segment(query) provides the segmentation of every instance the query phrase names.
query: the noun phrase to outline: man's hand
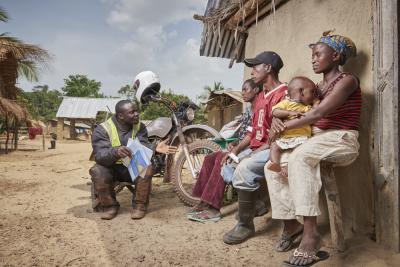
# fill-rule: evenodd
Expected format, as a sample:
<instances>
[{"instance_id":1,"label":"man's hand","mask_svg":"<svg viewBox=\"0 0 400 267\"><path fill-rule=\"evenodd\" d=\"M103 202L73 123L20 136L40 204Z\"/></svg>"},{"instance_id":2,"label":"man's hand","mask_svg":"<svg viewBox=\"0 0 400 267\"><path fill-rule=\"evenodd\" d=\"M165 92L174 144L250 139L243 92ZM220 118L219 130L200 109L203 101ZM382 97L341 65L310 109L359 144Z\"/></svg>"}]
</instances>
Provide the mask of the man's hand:
<instances>
[{"instance_id":1,"label":"man's hand","mask_svg":"<svg viewBox=\"0 0 400 267\"><path fill-rule=\"evenodd\" d=\"M290 111L290 116L292 116L296 118L301 118L299 117L305 116L305 113L300 112L296 111Z\"/></svg>"},{"instance_id":2,"label":"man's hand","mask_svg":"<svg viewBox=\"0 0 400 267\"><path fill-rule=\"evenodd\" d=\"M227 148L229 152L232 151L233 148L238 145L238 141L234 141L229 143L228 144Z\"/></svg>"},{"instance_id":3,"label":"man's hand","mask_svg":"<svg viewBox=\"0 0 400 267\"><path fill-rule=\"evenodd\" d=\"M238 153L236 150L237 146L236 146L234 147L233 147L231 151L225 154L221 161L221 166L222 166L227 163L227 160L232 158L229 157L230 152L231 153L234 153L232 154L237 155Z\"/></svg>"},{"instance_id":4,"label":"man's hand","mask_svg":"<svg viewBox=\"0 0 400 267\"><path fill-rule=\"evenodd\" d=\"M284 131L286 127L284 123L279 119L277 118L273 118L272 120L272 124L270 129L269 134L271 134L271 131L275 133L275 134L279 134Z\"/></svg>"},{"instance_id":5,"label":"man's hand","mask_svg":"<svg viewBox=\"0 0 400 267\"><path fill-rule=\"evenodd\" d=\"M272 144L279 136L279 134L271 130L270 130L268 134L268 138L269 144Z\"/></svg>"},{"instance_id":6,"label":"man's hand","mask_svg":"<svg viewBox=\"0 0 400 267\"><path fill-rule=\"evenodd\" d=\"M116 154L118 158L132 157L132 152L128 147L124 146L119 146L121 147L118 147Z\"/></svg>"},{"instance_id":7,"label":"man's hand","mask_svg":"<svg viewBox=\"0 0 400 267\"><path fill-rule=\"evenodd\" d=\"M164 154L172 154L177 152L177 147L173 146L170 146L166 144L169 140L170 139L166 139L158 144L156 148L156 152Z\"/></svg>"}]
</instances>

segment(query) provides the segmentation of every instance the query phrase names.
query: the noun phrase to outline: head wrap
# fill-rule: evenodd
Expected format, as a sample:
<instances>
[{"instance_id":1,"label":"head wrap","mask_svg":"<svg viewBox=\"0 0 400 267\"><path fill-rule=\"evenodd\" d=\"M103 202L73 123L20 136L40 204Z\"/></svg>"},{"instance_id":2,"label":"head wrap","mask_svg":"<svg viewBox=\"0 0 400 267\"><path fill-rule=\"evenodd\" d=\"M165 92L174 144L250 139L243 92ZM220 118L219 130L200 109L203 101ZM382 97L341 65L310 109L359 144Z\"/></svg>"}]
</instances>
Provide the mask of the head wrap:
<instances>
[{"instance_id":1,"label":"head wrap","mask_svg":"<svg viewBox=\"0 0 400 267\"><path fill-rule=\"evenodd\" d=\"M319 43L323 43L327 45L331 48L336 52L340 54L341 58L340 62L339 63L340 65L344 65L347 59L351 57L355 57L357 53L356 47L353 41L349 38L344 36L331 34L331 30L323 33L319 40L314 44L310 44L311 49L315 44Z\"/></svg>"}]
</instances>

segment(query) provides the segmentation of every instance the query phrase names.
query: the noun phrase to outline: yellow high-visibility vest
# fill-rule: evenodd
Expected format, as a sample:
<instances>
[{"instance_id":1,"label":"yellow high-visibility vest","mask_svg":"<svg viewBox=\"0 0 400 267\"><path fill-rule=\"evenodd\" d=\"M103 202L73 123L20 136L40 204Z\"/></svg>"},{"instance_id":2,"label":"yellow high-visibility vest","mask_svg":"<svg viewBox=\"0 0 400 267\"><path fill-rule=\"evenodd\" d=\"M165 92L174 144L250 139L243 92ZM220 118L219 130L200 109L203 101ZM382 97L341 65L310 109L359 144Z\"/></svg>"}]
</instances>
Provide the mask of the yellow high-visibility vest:
<instances>
[{"instance_id":1,"label":"yellow high-visibility vest","mask_svg":"<svg viewBox=\"0 0 400 267\"><path fill-rule=\"evenodd\" d=\"M121 144L116 126L113 121L111 116L107 121L106 121L100 124L106 131L110 139L110 140L112 147L117 147L121 146ZM132 139L134 139L136 135L139 130L140 126L140 122L137 124L133 125L132 135ZM118 164L122 164L122 162L123 161L119 160L115 163Z\"/></svg>"}]
</instances>

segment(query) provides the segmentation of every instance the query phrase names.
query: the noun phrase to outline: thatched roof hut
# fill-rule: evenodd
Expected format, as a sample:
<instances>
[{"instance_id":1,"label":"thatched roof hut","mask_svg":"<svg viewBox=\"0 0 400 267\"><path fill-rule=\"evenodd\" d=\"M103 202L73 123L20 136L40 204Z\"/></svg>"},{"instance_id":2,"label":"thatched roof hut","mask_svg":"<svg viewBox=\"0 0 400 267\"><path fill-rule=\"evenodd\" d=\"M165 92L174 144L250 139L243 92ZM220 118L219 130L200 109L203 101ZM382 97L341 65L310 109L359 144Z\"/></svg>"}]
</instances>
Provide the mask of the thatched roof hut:
<instances>
[{"instance_id":1,"label":"thatched roof hut","mask_svg":"<svg viewBox=\"0 0 400 267\"><path fill-rule=\"evenodd\" d=\"M206 9L204 16L194 15L194 19L202 21L204 24L200 49L200 56L228 58L231 59L229 66L231 68L234 62L242 62L244 58L246 40L248 36L248 29L261 18L276 10L274 8L286 1L284 0L209 0Z\"/></svg>"},{"instance_id":2,"label":"thatched roof hut","mask_svg":"<svg viewBox=\"0 0 400 267\"><path fill-rule=\"evenodd\" d=\"M0 99L1 97L0 106L0 115L7 116L5 115L10 115L18 121L26 119L28 114L26 108L16 102L17 94L17 89L15 86L18 76L18 67L19 63L30 64L34 63L36 64L45 65L45 63L49 58L48 53L44 50L37 46L23 43L17 39L2 34L0 38Z\"/></svg>"},{"instance_id":3,"label":"thatched roof hut","mask_svg":"<svg viewBox=\"0 0 400 267\"><path fill-rule=\"evenodd\" d=\"M27 118L29 113L25 107L19 104L14 100L9 99L0 97L0 115L5 117L6 115L13 117L15 120L20 121L25 121Z\"/></svg>"}]
</instances>

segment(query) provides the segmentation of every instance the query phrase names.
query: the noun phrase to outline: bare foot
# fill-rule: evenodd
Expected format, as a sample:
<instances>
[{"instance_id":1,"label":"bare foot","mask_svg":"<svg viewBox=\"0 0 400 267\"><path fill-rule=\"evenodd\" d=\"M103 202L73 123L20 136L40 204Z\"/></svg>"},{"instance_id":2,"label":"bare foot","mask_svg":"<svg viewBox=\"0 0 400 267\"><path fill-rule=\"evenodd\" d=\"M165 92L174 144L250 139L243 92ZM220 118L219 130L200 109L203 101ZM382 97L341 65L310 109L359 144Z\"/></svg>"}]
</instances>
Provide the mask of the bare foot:
<instances>
[{"instance_id":1,"label":"bare foot","mask_svg":"<svg viewBox=\"0 0 400 267\"><path fill-rule=\"evenodd\" d=\"M285 167L281 167L280 175L287 178L288 176L288 170L287 166L283 166Z\"/></svg>"},{"instance_id":2,"label":"bare foot","mask_svg":"<svg viewBox=\"0 0 400 267\"><path fill-rule=\"evenodd\" d=\"M280 172L281 170L280 163L276 163L276 162L269 161L267 164L267 168L272 171L276 172Z\"/></svg>"},{"instance_id":3,"label":"bare foot","mask_svg":"<svg viewBox=\"0 0 400 267\"><path fill-rule=\"evenodd\" d=\"M294 253L290 256L289 261L291 264L301 266L308 265L314 261L313 257L308 257L314 255L317 253L321 246L321 238L319 234L307 235L303 235L302 240L299 246ZM304 256L296 254L300 253L304 255Z\"/></svg>"},{"instance_id":4,"label":"bare foot","mask_svg":"<svg viewBox=\"0 0 400 267\"><path fill-rule=\"evenodd\" d=\"M276 246L276 251L279 252L284 252L290 250L292 246L296 243L298 243L301 239L303 231L303 225L299 223L295 220L291 220L286 222L289 222L287 223L286 223L282 234L281 237Z\"/></svg>"}]
</instances>

